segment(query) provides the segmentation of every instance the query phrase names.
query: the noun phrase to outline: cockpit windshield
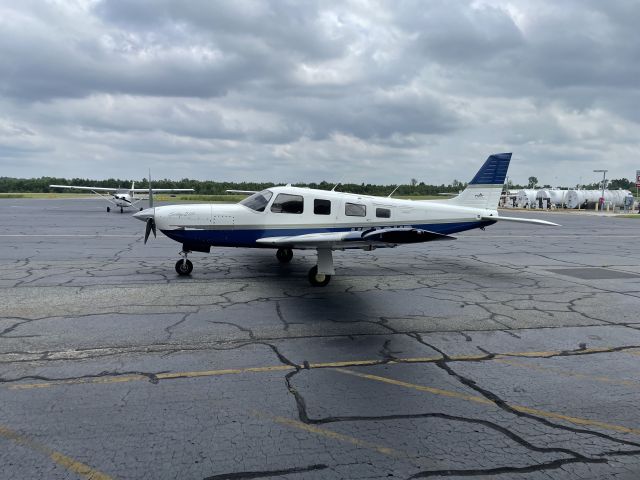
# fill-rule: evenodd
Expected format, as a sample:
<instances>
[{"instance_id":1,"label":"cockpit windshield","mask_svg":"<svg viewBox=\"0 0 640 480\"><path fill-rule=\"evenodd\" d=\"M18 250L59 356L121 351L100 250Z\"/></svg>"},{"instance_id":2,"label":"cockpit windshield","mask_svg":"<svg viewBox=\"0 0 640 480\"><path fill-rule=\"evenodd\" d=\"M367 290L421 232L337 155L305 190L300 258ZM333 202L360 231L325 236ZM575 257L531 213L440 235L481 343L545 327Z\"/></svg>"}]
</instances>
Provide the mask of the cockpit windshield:
<instances>
[{"instance_id":1,"label":"cockpit windshield","mask_svg":"<svg viewBox=\"0 0 640 480\"><path fill-rule=\"evenodd\" d=\"M270 190L264 190L256 193L238 203L258 212L263 212L267 205L273 194Z\"/></svg>"}]
</instances>

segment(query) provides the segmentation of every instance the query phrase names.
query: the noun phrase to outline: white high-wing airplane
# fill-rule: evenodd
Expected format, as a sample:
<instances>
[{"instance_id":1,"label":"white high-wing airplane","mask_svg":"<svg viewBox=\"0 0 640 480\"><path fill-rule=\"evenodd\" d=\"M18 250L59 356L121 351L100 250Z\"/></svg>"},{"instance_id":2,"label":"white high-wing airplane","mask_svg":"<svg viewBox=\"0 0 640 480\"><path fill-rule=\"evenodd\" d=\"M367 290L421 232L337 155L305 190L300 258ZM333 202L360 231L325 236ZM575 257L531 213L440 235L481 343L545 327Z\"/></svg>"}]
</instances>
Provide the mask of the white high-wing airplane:
<instances>
[{"instance_id":1,"label":"white high-wing airplane","mask_svg":"<svg viewBox=\"0 0 640 480\"><path fill-rule=\"evenodd\" d=\"M147 198L136 197L134 193L148 193L149 189L142 188L136 189L133 181L130 189L83 186L53 185L49 185L50 188L56 188L82 190L90 191L95 194L103 198L111 204L120 207L120 213L124 213L124 208L131 208ZM195 189L158 189L154 188L152 192L193 192ZM111 207L107 205L107 212L110 212ZM144 210L141 206L139 210ZM105 192L105 194L99 193L100 192Z\"/></svg>"},{"instance_id":2,"label":"white high-wing airplane","mask_svg":"<svg viewBox=\"0 0 640 480\"><path fill-rule=\"evenodd\" d=\"M332 251L357 248L367 250L383 247L395 247L402 244L456 239L449 234L477 228L483 228L500 221L558 226L549 221L498 216L497 208L512 153L490 155L464 191L453 199L414 201L287 186L274 187L255 193L237 204L223 205L199 204L162 206L135 213L134 217L146 222L145 244L151 231L156 236L156 228L170 238L182 244L181 258L174 267L179 275L189 275L194 267L187 257L190 252L209 252L212 246L262 248L277 248L277 260L287 264L292 258L294 249L316 249L318 257L317 264L309 270L308 278L312 286L326 286L334 272Z\"/></svg>"}]
</instances>

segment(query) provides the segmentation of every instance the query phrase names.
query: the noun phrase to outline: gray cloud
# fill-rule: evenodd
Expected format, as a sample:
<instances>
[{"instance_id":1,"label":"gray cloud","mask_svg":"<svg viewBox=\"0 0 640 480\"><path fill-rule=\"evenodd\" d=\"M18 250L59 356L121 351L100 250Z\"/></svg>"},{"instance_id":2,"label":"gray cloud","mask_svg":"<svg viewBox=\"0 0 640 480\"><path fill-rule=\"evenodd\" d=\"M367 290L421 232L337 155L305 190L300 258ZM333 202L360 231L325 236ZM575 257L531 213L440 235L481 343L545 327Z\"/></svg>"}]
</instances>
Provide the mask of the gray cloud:
<instances>
[{"instance_id":1,"label":"gray cloud","mask_svg":"<svg viewBox=\"0 0 640 480\"><path fill-rule=\"evenodd\" d=\"M296 181L347 178L351 181L402 182L414 177L435 183L469 179L488 153L514 150L511 175L517 182L535 174L542 182L576 184L576 171L608 164L614 176L632 176L639 150L640 53L640 5L636 2L492 0L342 2L111 0L46 3L28 0L0 6L0 55L0 161L5 175L140 176L149 168L160 169L159 176Z\"/></svg>"}]
</instances>

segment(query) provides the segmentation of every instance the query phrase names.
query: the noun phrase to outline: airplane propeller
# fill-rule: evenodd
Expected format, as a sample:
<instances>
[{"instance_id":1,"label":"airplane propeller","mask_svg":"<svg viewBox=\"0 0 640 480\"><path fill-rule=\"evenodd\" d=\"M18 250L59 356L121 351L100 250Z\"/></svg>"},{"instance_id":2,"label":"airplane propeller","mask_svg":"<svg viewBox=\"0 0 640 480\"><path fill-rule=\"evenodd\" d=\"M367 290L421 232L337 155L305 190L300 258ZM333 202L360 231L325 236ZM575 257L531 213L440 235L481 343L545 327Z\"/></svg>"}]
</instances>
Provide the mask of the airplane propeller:
<instances>
[{"instance_id":1,"label":"airplane propeller","mask_svg":"<svg viewBox=\"0 0 640 480\"><path fill-rule=\"evenodd\" d=\"M144 244L146 244L148 239L151 232L153 232L154 236L155 239L156 237L156 226L155 221L153 217L151 217L147 219L146 223L144 240Z\"/></svg>"},{"instance_id":2,"label":"airplane propeller","mask_svg":"<svg viewBox=\"0 0 640 480\"><path fill-rule=\"evenodd\" d=\"M134 215L135 216L147 217L145 227L144 244L146 244L151 232L153 232L154 238L157 238L156 232L155 213L153 194L153 191L151 185L151 174L149 169L149 191L148 195L149 205L149 209ZM144 215L140 215L153 209L153 214L150 216Z\"/></svg>"}]
</instances>

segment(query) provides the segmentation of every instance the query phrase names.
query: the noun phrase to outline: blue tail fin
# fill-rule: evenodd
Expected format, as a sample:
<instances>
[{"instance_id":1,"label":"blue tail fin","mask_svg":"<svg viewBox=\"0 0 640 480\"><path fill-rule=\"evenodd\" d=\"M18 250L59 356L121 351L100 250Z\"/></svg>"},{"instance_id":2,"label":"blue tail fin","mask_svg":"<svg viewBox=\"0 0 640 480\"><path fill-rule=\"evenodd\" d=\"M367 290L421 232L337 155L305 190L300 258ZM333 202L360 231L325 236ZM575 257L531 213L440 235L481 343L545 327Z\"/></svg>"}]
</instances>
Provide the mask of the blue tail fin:
<instances>
[{"instance_id":1,"label":"blue tail fin","mask_svg":"<svg viewBox=\"0 0 640 480\"><path fill-rule=\"evenodd\" d=\"M512 153L502 153L489 156L483 165L468 185L476 185L480 184L485 185L499 185L502 187L506 178L507 172L511 158Z\"/></svg>"},{"instance_id":2,"label":"blue tail fin","mask_svg":"<svg viewBox=\"0 0 640 480\"><path fill-rule=\"evenodd\" d=\"M498 204L508 169L512 154L510 153L501 153L489 156L483 165L473 178L464 191L459 195L448 201L451 203L462 206L495 210Z\"/></svg>"}]
</instances>

